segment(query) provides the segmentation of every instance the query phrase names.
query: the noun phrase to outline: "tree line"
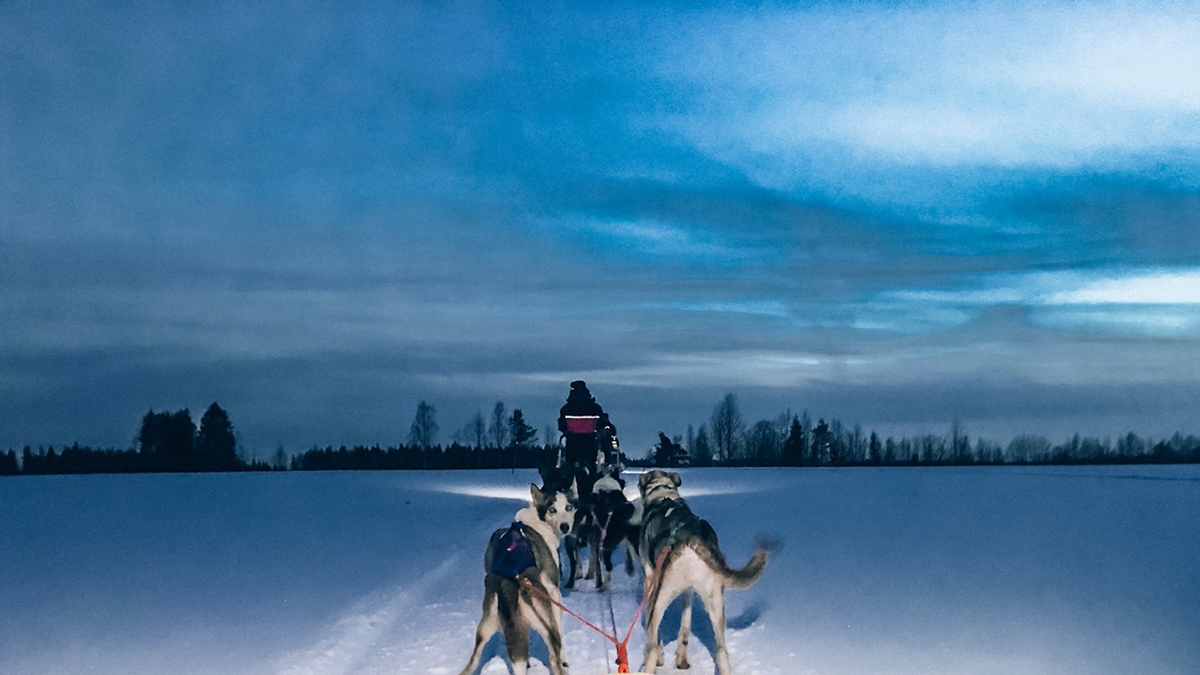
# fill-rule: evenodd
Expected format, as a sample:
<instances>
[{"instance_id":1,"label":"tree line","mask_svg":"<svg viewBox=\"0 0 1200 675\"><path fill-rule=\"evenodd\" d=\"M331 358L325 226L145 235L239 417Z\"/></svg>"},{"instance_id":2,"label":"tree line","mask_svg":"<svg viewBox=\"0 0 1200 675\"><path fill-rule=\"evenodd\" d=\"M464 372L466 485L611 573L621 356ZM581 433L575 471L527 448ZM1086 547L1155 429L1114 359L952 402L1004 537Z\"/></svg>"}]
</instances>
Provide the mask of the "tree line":
<instances>
[{"instance_id":1,"label":"tree line","mask_svg":"<svg viewBox=\"0 0 1200 675\"><path fill-rule=\"evenodd\" d=\"M293 456L278 447L269 461L243 458L228 413L214 401L196 425L188 408L172 412L148 412L143 418L132 449L100 449L74 444L63 449L25 447L19 456L13 449L0 454L0 475L279 470L442 469L534 468L557 460L557 443L538 444L538 432L526 421L521 408L508 412L503 402L496 403L488 420L479 411L466 426L455 432L453 442L443 447L437 443L439 428L436 409L423 400L418 405L408 432L408 444L313 448ZM546 438L553 438L553 431L547 427Z\"/></svg>"},{"instance_id":2,"label":"tree line","mask_svg":"<svg viewBox=\"0 0 1200 675\"><path fill-rule=\"evenodd\" d=\"M148 412L143 418L135 440L135 447L127 449L96 449L74 444L57 452L53 446L36 450L25 446L18 461L17 454L11 449L0 456L0 474L58 474L225 471L264 470L272 467L262 462L248 462L239 456L236 438L228 413L214 401L202 415L198 428L188 408L173 412Z\"/></svg>"},{"instance_id":3,"label":"tree line","mask_svg":"<svg viewBox=\"0 0 1200 675\"><path fill-rule=\"evenodd\" d=\"M448 446L438 445L437 440L440 429L435 408L423 399L418 403L408 435L408 443L384 448L378 445L366 446L313 448L290 459L286 467L293 470L426 469L467 469L534 468L557 461L558 445L553 442L539 443L537 430L527 422L521 409L517 408L508 413L502 400L496 402L487 418L480 410L461 428L452 434L453 439ZM552 429L547 428L545 438L554 438ZM282 460L281 451L277 451L276 466Z\"/></svg>"},{"instance_id":4,"label":"tree line","mask_svg":"<svg viewBox=\"0 0 1200 675\"><path fill-rule=\"evenodd\" d=\"M782 466L805 467L850 466L934 466L959 465L1186 463L1200 463L1200 437L1178 433L1161 440L1145 439L1131 432L1115 439L1074 436L1056 445L1043 435L1025 434L1016 436L1005 446L984 438L971 439L959 421L951 423L949 434L881 438L874 430L866 431L859 424L850 429L837 419L812 421L807 411L796 415L787 410L773 419L762 419L749 426L743 417L735 394L729 392L714 408L708 420L697 428L689 424L686 436L676 435L672 440L660 432L660 441L647 456L647 461L698 466Z\"/></svg>"},{"instance_id":5,"label":"tree line","mask_svg":"<svg viewBox=\"0 0 1200 675\"><path fill-rule=\"evenodd\" d=\"M405 444L314 448L291 456L280 446L269 461L243 458L228 414L214 401L196 426L188 409L171 412L148 412L143 418L132 449L95 449L75 444L57 451L52 447L0 453L0 474L100 473L271 470L472 469L533 468L556 462L559 450L557 431L548 425L542 440L519 408L510 411L498 400L486 417L480 410L462 427L452 432L449 444L440 444L436 409L423 399L417 405ZM1114 439L1074 436L1057 445L1039 434L1019 434L1004 446L983 438L972 439L959 422L952 423L948 433L884 438L855 424L851 429L835 418L813 421L806 410L798 415L788 411L747 425L735 394L729 392L717 403L708 419L698 427L688 424L686 435L659 433L659 442L642 456L629 459L632 466L778 466L797 467L1052 464L1200 463L1200 437L1178 433L1160 440L1146 439L1131 432Z\"/></svg>"}]
</instances>

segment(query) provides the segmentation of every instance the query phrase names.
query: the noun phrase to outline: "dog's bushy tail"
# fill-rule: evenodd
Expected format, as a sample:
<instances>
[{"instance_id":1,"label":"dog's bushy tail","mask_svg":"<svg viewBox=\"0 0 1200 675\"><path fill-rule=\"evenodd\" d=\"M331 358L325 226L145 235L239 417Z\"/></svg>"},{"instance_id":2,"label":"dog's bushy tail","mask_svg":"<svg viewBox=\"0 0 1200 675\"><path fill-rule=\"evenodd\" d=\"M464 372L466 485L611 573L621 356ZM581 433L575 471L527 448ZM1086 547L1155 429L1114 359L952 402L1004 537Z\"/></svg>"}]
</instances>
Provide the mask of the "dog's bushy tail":
<instances>
[{"instance_id":1,"label":"dog's bushy tail","mask_svg":"<svg viewBox=\"0 0 1200 675\"><path fill-rule=\"evenodd\" d=\"M693 549L713 570L722 575L728 587L740 589L748 588L758 581L764 572L769 555L777 546L777 541L764 539L759 542L746 565L740 569L730 568L724 558L719 552L702 545L693 545Z\"/></svg>"}]
</instances>

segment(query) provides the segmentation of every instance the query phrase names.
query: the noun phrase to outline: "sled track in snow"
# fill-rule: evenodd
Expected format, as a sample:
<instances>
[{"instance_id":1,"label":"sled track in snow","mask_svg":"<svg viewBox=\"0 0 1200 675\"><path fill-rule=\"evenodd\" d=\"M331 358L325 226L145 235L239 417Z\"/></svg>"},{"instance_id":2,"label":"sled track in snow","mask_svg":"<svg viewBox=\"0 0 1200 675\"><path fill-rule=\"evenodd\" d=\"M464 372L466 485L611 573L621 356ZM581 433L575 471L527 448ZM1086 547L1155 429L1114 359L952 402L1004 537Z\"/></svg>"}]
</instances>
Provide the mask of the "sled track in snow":
<instances>
[{"instance_id":1,"label":"sled track in snow","mask_svg":"<svg viewBox=\"0 0 1200 675\"><path fill-rule=\"evenodd\" d=\"M407 617L411 617L427 596L455 569L460 557L456 554L424 574L413 583L390 591L373 593L356 604L326 628L312 647L287 653L276 660L275 675L345 675L364 672L363 665L375 658L374 651L384 643L391 644L390 638L398 622Z\"/></svg>"}]
</instances>

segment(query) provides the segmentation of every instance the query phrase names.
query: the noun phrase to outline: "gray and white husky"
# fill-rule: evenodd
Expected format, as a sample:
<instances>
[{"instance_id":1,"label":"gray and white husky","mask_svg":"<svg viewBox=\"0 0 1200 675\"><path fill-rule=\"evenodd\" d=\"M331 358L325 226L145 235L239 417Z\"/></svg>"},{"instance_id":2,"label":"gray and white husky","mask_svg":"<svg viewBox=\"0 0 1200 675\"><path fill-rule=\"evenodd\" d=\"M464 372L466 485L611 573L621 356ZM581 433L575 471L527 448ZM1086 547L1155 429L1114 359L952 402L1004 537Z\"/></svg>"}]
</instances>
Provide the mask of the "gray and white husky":
<instances>
[{"instance_id":1,"label":"gray and white husky","mask_svg":"<svg viewBox=\"0 0 1200 675\"><path fill-rule=\"evenodd\" d=\"M731 671L725 639L724 588L749 588L763 575L771 543L762 542L743 569L730 569L718 546L716 533L708 522L697 517L679 495L678 488L682 482L679 473L652 470L639 476L639 485L643 509L639 553L645 570L647 603L645 661L641 670L653 674L664 658L659 629L664 612L676 596L683 595L682 608L675 660L676 669L688 669L687 650L690 634L692 590L700 594L710 618L716 643L715 661L720 675L730 675ZM659 577L653 577L661 555L662 561Z\"/></svg>"},{"instance_id":2,"label":"gray and white husky","mask_svg":"<svg viewBox=\"0 0 1200 675\"><path fill-rule=\"evenodd\" d=\"M477 628L473 652L461 675L472 675L478 666L483 648L492 635L498 631L503 634L514 675L525 675L529 657L530 627L540 633L549 651L549 669L552 675L563 675L564 670L561 609L550 600L561 602L558 548L560 538L570 533L578 503L577 488L573 484L569 489L544 492L531 483L531 505L517 512L513 526L495 531L491 537L484 558L484 594L481 619ZM523 587L524 583L532 586L533 591Z\"/></svg>"}]
</instances>

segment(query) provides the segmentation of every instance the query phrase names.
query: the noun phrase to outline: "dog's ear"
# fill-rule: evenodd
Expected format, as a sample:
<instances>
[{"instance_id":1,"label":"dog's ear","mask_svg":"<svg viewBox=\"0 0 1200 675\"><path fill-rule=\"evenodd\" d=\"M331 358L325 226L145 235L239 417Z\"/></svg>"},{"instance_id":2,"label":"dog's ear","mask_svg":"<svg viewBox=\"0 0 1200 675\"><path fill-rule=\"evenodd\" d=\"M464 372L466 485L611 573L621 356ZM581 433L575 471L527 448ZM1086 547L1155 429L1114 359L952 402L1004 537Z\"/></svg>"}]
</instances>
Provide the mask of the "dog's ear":
<instances>
[{"instance_id":1,"label":"dog's ear","mask_svg":"<svg viewBox=\"0 0 1200 675\"><path fill-rule=\"evenodd\" d=\"M675 472L668 472L667 475L672 481L675 487L678 488L681 484L681 478L679 473Z\"/></svg>"},{"instance_id":2,"label":"dog's ear","mask_svg":"<svg viewBox=\"0 0 1200 675\"><path fill-rule=\"evenodd\" d=\"M645 472L639 475L638 482L639 490L643 491L648 484L652 478L652 474L649 472Z\"/></svg>"},{"instance_id":3,"label":"dog's ear","mask_svg":"<svg viewBox=\"0 0 1200 675\"><path fill-rule=\"evenodd\" d=\"M536 485L531 483L530 487L531 497L534 505L541 505L546 500L542 492Z\"/></svg>"}]
</instances>

